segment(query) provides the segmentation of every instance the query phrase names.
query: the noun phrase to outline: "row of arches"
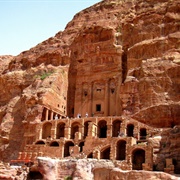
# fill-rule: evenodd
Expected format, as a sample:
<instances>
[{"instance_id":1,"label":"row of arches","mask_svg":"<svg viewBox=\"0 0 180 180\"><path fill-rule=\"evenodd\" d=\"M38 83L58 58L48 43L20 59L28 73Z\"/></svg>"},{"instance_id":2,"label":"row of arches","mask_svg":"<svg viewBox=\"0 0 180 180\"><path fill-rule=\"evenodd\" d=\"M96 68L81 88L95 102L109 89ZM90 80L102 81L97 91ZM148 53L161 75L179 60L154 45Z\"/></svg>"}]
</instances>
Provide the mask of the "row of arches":
<instances>
[{"instance_id":1,"label":"row of arches","mask_svg":"<svg viewBox=\"0 0 180 180\"><path fill-rule=\"evenodd\" d=\"M128 124L126 128L126 134L122 133L121 130L121 125L122 121L118 120L114 120L112 126L112 137L125 136L129 137L133 137L135 136L134 131L134 125L132 124ZM97 131L96 133L98 138L106 138L107 136L107 122L104 120L102 120L98 122L97 127ZM45 138L51 137L51 135L52 123L48 122L44 124L42 128L42 139L47 139ZM57 124L56 131L56 139L58 139L62 137L65 137L65 132L66 124L63 122L61 122ZM70 139L74 139L75 138L75 134L76 132L80 132L80 127L81 127L80 123L76 122L73 122L71 126ZM84 124L84 138L89 135L88 134L89 124L92 121L86 121ZM140 139L146 139L147 134L146 129L147 128L140 128Z\"/></svg>"},{"instance_id":2,"label":"row of arches","mask_svg":"<svg viewBox=\"0 0 180 180\"><path fill-rule=\"evenodd\" d=\"M140 170L143 168L142 165L144 162L145 164L145 150L138 148L132 151L132 168L135 170ZM117 160L121 161L126 160L126 147L127 145L125 140L119 140L116 145L116 155L115 160ZM100 159L111 159L110 155L111 153L111 147L109 146L105 148L103 148L100 152ZM64 145L64 157L67 157L72 155L70 154L74 152L71 152L70 147L73 147L74 145L75 144L71 141L67 141ZM60 144L56 141L52 141L49 145L49 146L53 146L58 147L59 145ZM80 150L80 152L83 152L84 141L81 141L78 146L79 146ZM92 152L87 155L87 158L93 158L93 154ZM41 141L36 142L36 144L41 144L41 145L45 144L45 142L41 140Z\"/></svg>"}]
</instances>

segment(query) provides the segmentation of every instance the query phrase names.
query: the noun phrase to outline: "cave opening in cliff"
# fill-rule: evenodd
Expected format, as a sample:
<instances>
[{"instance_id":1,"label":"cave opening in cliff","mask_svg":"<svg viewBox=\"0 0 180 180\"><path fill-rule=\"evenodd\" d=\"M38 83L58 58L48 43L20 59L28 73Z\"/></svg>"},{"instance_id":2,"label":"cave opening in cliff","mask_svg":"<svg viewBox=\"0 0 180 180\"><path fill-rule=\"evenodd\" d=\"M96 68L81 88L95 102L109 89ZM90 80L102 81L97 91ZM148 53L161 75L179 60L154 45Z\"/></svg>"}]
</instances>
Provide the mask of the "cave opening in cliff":
<instances>
[{"instance_id":1,"label":"cave opening in cliff","mask_svg":"<svg viewBox=\"0 0 180 180\"><path fill-rule=\"evenodd\" d=\"M109 147L105 149L101 152L101 159L110 159L110 147Z\"/></svg>"},{"instance_id":2,"label":"cave opening in cliff","mask_svg":"<svg viewBox=\"0 0 180 180\"><path fill-rule=\"evenodd\" d=\"M65 123L59 123L57 126L56 135L56 139L58 139L62 137L64 137L65 132L64 134L65 130Z\"/></svg>"},{"instance_id":3,"label":"cave opening in cliff","mask_svg":"<svg viewBox=\"0 0 180 180\"><path fill-rule=\"evenodd\" d=\"M133 166L133 170L142 170L143 168L142 169L142 164L145 163L145 151L142 149L135 149L132 154L132 160Z\"/></svg>"},{"instance_id":4,"label":"cave opening in cliff","mask_svg":"<svg viewBox=\"0 0 180 180\"><path fill-rule=\"evenodd\" d=\"M70 141L69 141L65 143L64 148L64 157L66 157L70 156L70 145L71 147L74 146L74 143Z\"/></svg>"},{"instance_id":5,"label":"cave opening in cliff","mask_svg":"<svg viewBox=\"0 0 180 180\"><path fill-rule=\"evenodd\" d=\"M112 137L118 137L119 133L120 135L120 131L121 121L119 120L115 120L113 123L112 133Z\"/></svg>"},{"instance_id":6,"label":"cave opening in cliff","mask_svg":"<svg viewBox=\"0 0 180 180\"><path fill-rule=\"evenodd\" d=\"M128 124L127 129L127 136L129 137L133 137L134 131L134 125L132 124Z\"/></svg>"},{"instance_id":7,"label":"cave opening in cliff","mask_svg":"<svg viewBox=\"0 0 180 180\"><path fill-rule=\"evenodd\" d=\"M99 138L106 138L107 136L107 125L105 120L101 120L100 122L99 120L98 127L98 134Z\"/></svg>"},{"instance_id":8,"label":"cave opening in cliff","mask_svg":"<svg viewBox=\"0 0 180 180\"><path fill-rule=\"evenodd\" d=\"M123 48L124 52L122 54L122 82L123 84L125 80L127 75L127 70L128 72L127 67L127 48Z\"/></svg>"},{"instance_id":9,"label":"cave opening in cliff","mask_svg":"<svg viewBox=\"0 0 180 180\"><path fill-rule=\"evenodd\" d=\"M126 141L122 140L121 140L119 141L118 141L116 149L116 159L119 160L125 160L126 156Z\"/></svg>"},{"instance_id":10,"label":"cave opening in cliff","mask_svg":"<svg viewBox=\"0 0 180 180\"><path fill-rule=\"evenodd\" d=\"M38 171L30 171L27 176L27 180L39 180L43 179L43 175Z\"/></svg>"},{"instance_id":11,"label":"cave opening in cliff","mask_svg":"<svg viewBox=\"0 0 180 180\"><path fill-rule=\"evenodd\" d=\"M141 128L140 131L140 140L142 140L146 139L147 134L146 129L147 128Z\"/></svg>"}]
</instances>

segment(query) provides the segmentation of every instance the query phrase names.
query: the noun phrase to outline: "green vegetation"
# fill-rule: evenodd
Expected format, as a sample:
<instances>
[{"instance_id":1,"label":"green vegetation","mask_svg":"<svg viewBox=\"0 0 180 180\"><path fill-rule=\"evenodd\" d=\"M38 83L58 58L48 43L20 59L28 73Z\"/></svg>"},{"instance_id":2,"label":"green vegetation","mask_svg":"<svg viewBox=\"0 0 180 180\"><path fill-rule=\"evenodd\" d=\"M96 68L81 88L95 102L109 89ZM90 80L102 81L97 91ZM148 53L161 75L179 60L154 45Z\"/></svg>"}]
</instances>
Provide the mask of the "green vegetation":
<instances>
[{"instance_id":1,"label":"green vegetation","mask_svg":"<svg viewBox=\"0 0 180 180\"><path fill-rule=\"evenodd\" d=\"M67 176L63 179L66 180L72 180L72 177L71 176Z\"/></svg>"},{"instance_id":2,"label":"green vegetation","mask_svg":"<svg viewBox=\"0 0 180 180\"><path fill-rule=\"evenodd\" d=\"M35 78L41 78L39 79L43 80L48 77L55 72L51 71L48 71L50 72L44 72L41 74L40 75L36 75Z\"/></svg>"}]
</instances>

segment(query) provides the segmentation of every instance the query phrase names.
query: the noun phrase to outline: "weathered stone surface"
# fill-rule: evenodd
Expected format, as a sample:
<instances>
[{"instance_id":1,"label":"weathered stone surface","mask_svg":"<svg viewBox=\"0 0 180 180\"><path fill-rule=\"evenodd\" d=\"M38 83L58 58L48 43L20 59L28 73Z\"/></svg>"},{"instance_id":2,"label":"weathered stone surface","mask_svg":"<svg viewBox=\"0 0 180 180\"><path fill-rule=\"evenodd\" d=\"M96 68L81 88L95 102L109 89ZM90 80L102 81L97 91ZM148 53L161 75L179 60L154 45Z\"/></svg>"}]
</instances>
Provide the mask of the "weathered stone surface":
<instances>
[{"instance_id":1,"label":"weathered stone surface","mask_svg":"<svg viewBox=\"0 0 180 180\"><path fill-rule=\"evenodd\" d=\"M73 19L67 25L65 30L48 39L27 51L23 52L17 56L0 56L0 160L7 161L17 158L19 151L29 155L34 152L32 159L43 153L51 157L61 157L72 155L68 152L72 150L76 158L80 148L85 153L83 157L92 156L98 159L102 158L102 152L107 148L111 148L108 156L112 161L117 159L118 134L128 144L126 162L116 162L117 166L123 169L132 169L132 155L138 147L145 152L148 163L144 163L145 169L153 169L162 171L166 168L169 173L175 172L179 174L180 164L179 150L180 100L180 46L179 41L180 37L179 26L180 16L179 12L180 6L178 0L155 0L151 1L137 0L132 1L126 0L105 0L76 14ZM103 140L99 134L105 125L107 129L107 137ZM109 170L101 168L95 172L108 175ZM170 158L173 162L171 167L165 167L166 160ZM148 131L144 133L147 138L145 143L141 141L143 129ZM134 133L128 134L129 125L133 125ZM162 178L161 175L147 175L153 178ZM60 144L60 149L50 146L54 144ZM66 143L73 147L63 150ZM139 172L135 174L139 179L143 172ZM76 119L77 114L81 114L82 118ZM65 129L63 136L59 129ZM45 143L39 146L35 143ZM77 177L81 176L77 170ZM56 117L58 121L52 122ZM51 153L52 149L53 147L55 153ZM88 119L84 118L88 113ZM127 174L123 176L132 176Z\"/></svg>"},{"instance_id":2,"label":"weathered stone surface","mask_svg":"<svg viewBox=\"0 0 180 180\"><path fill-rule=\"evenodd\" d=\"M69 177L76 180L93 180L91 179L98 180L106 180L104 179L111 180L126 180L139 179L146 180L144 179L160 180L164 179L171 180L178 180L178 177L161 172L137 171L124 171L114 167L113 163L110 161L87 159L83 159L75 160L77 159L65 160L54 160L47 158L39 158L38 170L42 173L43 177L43 179L50 180L60 179L59 180ZM54 170L57 169L57 171Z\"/></svg>"}]
</instances>

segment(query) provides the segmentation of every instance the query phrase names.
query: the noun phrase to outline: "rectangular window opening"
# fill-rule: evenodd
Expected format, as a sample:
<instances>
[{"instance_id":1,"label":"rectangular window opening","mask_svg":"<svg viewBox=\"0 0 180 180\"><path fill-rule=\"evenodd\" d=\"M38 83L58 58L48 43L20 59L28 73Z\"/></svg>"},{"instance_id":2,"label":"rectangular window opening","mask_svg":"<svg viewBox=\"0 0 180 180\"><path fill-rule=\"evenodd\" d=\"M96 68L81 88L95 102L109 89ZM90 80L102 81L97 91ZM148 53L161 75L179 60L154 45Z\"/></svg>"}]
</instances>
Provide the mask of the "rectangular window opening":
<instances>
[{"instance_id":1,"label":"rectangular window opening","mask_svg":"<svg viewBox=\"0 0 180 180\"><path fill-rule=\"evenodd\" d=\"M101 110L101 104L96 104L96 111L100 112Z\"/></svg>"}]
</instances>

